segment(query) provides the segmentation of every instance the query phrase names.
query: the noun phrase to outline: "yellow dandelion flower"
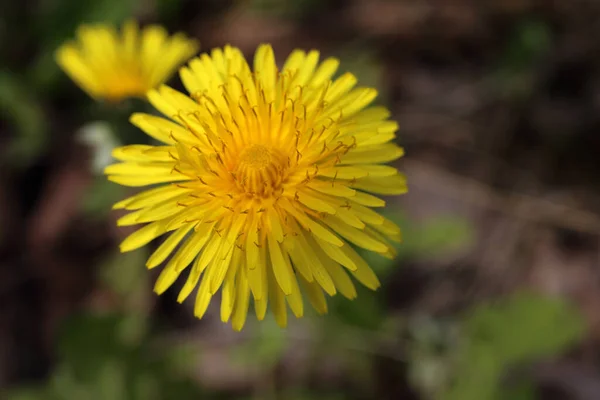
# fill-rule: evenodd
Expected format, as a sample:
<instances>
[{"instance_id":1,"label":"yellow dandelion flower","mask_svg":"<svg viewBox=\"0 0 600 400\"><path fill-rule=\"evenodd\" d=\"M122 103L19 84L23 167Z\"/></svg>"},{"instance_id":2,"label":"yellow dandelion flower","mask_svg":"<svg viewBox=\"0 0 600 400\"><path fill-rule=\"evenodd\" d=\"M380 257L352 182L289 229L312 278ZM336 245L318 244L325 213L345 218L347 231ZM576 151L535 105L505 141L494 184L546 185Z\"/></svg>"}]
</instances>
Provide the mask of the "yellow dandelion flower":
<instances>
[{"instance_id":1,"label":"yellow dandelion flower","mask_svg":"<svg viewBox=\"0 0 600 400\"><path fill-rule=\"evenodd\" d=\"M128 21L123 26L120 36L114 27L105 25L82 25L77 32L78 40L65 43L56 51L56 59L61 68L85 91L93 98L117 101L130 97L144 97L148 90L155 88L166 81L180 65L189 60L198 50L198 43L182 34L176 34L170 37L163 27L155 25L139 30L136 22Z\"/></svg>"},{"instance_id":2,"label":"yellow dandelion flower","mask_svg":"<svg viewBox=\"0 0 600 400\"><path fill-rule=\"evenodd\" d=\"M244 326L251 297L258 320L264 319L268 302L279 326L287 326L287 305L296 317L304 315L303 293L318 313L327 313L325 293L331 296L338 292L350 299L356 298L356 289L348 274L373 291L381 284L374 273L352 245L392 258L395 252L388 240L400 241L400 229L371 208L385 206L384 201L372 194L392 195L406 192L406 179L393 167L381 164L402 157L403 149L392 142L398 127L384 107L368 107L378 94L373 88L355 87L357 79L349 72L332 81L339 62L331 57L319 64L319 52L293 51L279 72L270 46L262 45L257 50L252 71L239 49L227 46L195 59L179 71L191 98L164 85L148 94L149 101L170 120L146 114L133 114L130 121L164 146L131 145L115 149L113 156L121 162L105 168L109 180L132 187L163 184L117 203L114 208L132 211L118 220L120 226L148 223L122 241L121 251L131 251L166 233L171 233L149 258L147 268L154 268L171 256L156 282L155 290L159 295L172 285L184 270L190 270L177 300L182 303L196 287L195 315L201 319L214 295L221 289L221 318L238 330Z\"/></svg>"}]
</instances>

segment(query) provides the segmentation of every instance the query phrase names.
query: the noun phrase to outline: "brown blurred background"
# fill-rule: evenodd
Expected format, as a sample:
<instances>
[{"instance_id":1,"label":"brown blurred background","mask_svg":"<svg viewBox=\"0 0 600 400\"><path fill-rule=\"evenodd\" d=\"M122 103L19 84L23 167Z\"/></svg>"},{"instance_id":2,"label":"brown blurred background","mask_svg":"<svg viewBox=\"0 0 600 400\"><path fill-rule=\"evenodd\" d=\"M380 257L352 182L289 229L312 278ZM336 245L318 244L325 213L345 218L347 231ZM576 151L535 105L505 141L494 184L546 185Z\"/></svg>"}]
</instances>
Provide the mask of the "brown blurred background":
<instances>
[{"instance_id":1,"label":"brown blurred background","mask_svg":"<svg viewBox=\"0 0 600 400\"><path fill-rule=\"evenodd\" d=\"M600 399L600 156L600 2L589 0L298 0L96 0L90 3L65 0L0 0L0 354L0 397L12 399L141 399L442 399L461 400ZM100 172L115 145L148 142L148 138L127 123L129 113L149 109L143 102L131 101L115 106L93 102L58 69L52 52L84 22L119 23L130 17L185 32L201 41L203 51L230 43L251 57L258 43L271 42L280 63L293 48L313 49L342 60L341 70L354 72L362 85L374 86L401 126L398 140L408 154L396 164L409 177L409 194L389 201L387 215L403 227L405 239L394 262L369 257L384 285L376 294L362 289L354 302L332 298L330 316L306 316L282 332L270 319L259 325L250 314L248 327L239 335L219 321L217 301L203 320L194 320L190 304L177 305L174 288L158 299L151 290L157 271L146 272L143 262L154 245L130 254L118 255L118 244L129 232L114 225L119 213L109 210L113 202L132 192L107 182ZM169 83L181 88L176 76Z\"/></svg>"}]
</instances>

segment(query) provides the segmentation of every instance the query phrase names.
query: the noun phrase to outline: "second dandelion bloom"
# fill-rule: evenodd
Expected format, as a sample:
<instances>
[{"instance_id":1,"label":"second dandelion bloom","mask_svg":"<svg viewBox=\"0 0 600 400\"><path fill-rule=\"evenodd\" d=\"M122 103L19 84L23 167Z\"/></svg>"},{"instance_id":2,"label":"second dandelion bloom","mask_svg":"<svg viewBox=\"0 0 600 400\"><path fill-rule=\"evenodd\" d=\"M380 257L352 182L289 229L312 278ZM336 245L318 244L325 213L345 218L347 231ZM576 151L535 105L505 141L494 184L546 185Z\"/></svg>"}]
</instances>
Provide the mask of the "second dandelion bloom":
<instances>
[{"instance_id":1,"label":"second dandelion bloom","mask_svg":"<svg viewBox=\"0 0 600 400\"><path fill-rule=\"evenodd\" d=\"M81 26L77 32L78 40L66 43L57 50L56 57L58 64L81 88L94 98L116 102L128 97L144 97L148 90L155 88L166 81L180 65L189 60L198 50L198 43L182 34L168 35L163 27L156 25L149 26L140 30L136 22L128 21L123 26L119 35L114 27L100 24Z\"/></svg>"},{"instance_id":2,"label":"second dandelion bloom","mask_svg":"<svg viewBox=\"0 0 600 400\"><path fill-rule=\"evenodd\" d=\"M158 146L134 145L115 149L113 156L122 162L107 167L108 179L126 186L157 186L118 203L115 207L131 211L118 221L119 225L147 224L122 241L121 251L132 251L163 235L169 235L148 260L147 266L154 269L168 259L156 283L155 292L164 293L182 273L188 275L177 299L182 302L195 290L195 316L202 318L213 296L221 291L221 317L224 322L231 320L235 330L243 328L252 299L256 315L261 321L270 307L281 327L287 325L287 308L298 318L304 314L304 298L320 313L327 313L326 294L332 296L338 293L350 299L357 297L352 277L370 289L377 289L381 283L353 245L392 258L395 250L389 241L400 241L400 229L373 209L386 204L378 195L396 195L406 192L406 178L388 163L402 156L403 150L393 142L398 127L384 107L370 106L378 94L375 89L356 87L357 79L348 72L333 80L339 62L331 57L319 64L319 52L293 51L279 72L271 46L264 45L258 48L251 68L237 48L226 47L192 60L180 73L189 97L164 85L148 94L149 101L167 118L134 113L131 122L165 145Z\"/></svg>"}]
</instances>

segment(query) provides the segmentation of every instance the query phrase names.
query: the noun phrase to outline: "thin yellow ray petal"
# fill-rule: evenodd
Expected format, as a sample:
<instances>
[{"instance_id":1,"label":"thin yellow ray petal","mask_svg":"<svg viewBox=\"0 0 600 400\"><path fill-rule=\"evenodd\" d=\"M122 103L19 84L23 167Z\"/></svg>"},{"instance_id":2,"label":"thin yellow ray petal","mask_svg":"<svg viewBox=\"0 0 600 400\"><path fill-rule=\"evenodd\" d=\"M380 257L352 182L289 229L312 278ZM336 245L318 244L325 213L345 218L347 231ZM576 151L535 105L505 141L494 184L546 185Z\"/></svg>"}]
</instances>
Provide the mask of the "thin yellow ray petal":
<instances>
[{"instance_id":1,"label":"thin yellow ray petal","mask_svg":"<svg viewBox=\"0 0 600 400\"><path fill-rule=\"evenodd\" d=\"M128 20L123 24L122 33L123 40L122 41L123 56L126 60L130 62L134 61L138 47L138 35L139 29L136 21L132 20Z\"/></svg>"},{"instance_id":2,"label":"thin yellow ray petal","mask_svg":"<svg viewBox=\"0 0 600 400\"><path fill-rule=\"evenodd\" d=\"M253 294L257 316L261 317L261 312L264 319L264 310L265 312L268 299L267 263L267 245L261 247L260 263L252 268L246 266L245 268L250 286Z\"/></svg>"},{"instance_id":3,"label":"thin yellow ray petal","mask_svg":"<svg viewBox=\"0 0 600 400\"><path fill-rule=\"evenodd\" d=\"M367 172L369 176L386 177L395 175L399 172L397 169L391 166L385 165L380 165L367 164L363 165L360 165L359 168Z\"/></svg>"},{"instance_id":4,"label":"thin yellow ray petal","mask_svg":"<svg viewBox=\"0 0 600 400\"><path fill-rule=\"evenodd\" d=\"M405 176L400 173L396 175L388 177L367 177L359 179L351 185L354 188L360 189L379 194L388 195L397 195L406 193L408 189Z\"/></svg>"},{"instance_id":5,"label":"thin yellow ray petal","mask_svg":"<svg viewBox=\"0 0 600 400\"><path fill-rule=\"evenodd\" d=\"M209 224L203 223L198 225L198 230L194 232L190 238L179 250L173 257L173 259L176 264L176 269L180 271L184 270L200 253L212 235L212 231L215 223Z\"/></svg>"},{"instance_id":6,"label":"thin yellow ray petal","mask_svg":"<svg viewBox=\"0 0 600 400\"><path fill-rule=\"evenodd\" d=\"M184 285L180 291L177 298L177 303L182 303L188 298L192 291L196 288L199 281L201 277L205 270L198 267L199 256L195 260Z\"/></svg>"},{"instance_id":7,"label":"thin yellow ray petal","mask_svg":"<svg viewBox=\"0 0 600 400\"><path fill-rule=\"evenodd\" d=\"M321 315L326 314L328 311L327 303L323 291L318 283L314 282L307 282L304 278L300 277L299 278L302 286L313 308Z\"/></svg>"},{"instance_id":8,"label":"thin yellow ray petal","mask_svg":"<svg viewBox=\"0 0 600 400\"><path fill-rule=\"evenodd\" d=\"M156 66L159 59L163 54L164 48L163 46L168 36L167 32L163 27L156 25L147 26L142 32L141 37L141 47L139 56L141 59L141 64L148 79L151 79L152 73Z\"/></svg>"},{"instance_id":9,"label":"thin yellow ray petal","mask_svg":"<svg viewBox=\"0 0 600 400\"><path fill-rule=\"evenodd\" d=\"M171 146L133 145L129 145L116 148L112 151L112 156L117 159L123 161L146 162L172 162L173 160L171 154L175 149Z\"/></svg>"},{"instance_id":10,"label":"thin yellow ray petal","mask_svg":"<svg viewBox=\"0 0 600 400\"><path fill-rule=\"evenodd\" d=\"M301 65L299 65L298 70L291 84L291 85L295 86L297 85L302 86L306 85L309 80L312 76L314 72L318 62L320 54L317 50L310 50L306 55Z\"/></svg>"},{"instance_id":11,"label":"thin yellow ray petal","mask_svg":"<svg viewBox=\"0 0 600 400\"><path fill-rule=\"evenodd\" d=\"M254 299L254 303L255 313L257 320L262 321L266 315L267 308L268 302L268 296L266 295L264 296L258 300Z\"/></svg>"},{"instance_id":12,"label":"thin yellow ray petal","mask_svg":"<svg viewBox=\"0 0 600 400\"><path fill-rule=\"evenodd\" d=\"M285 297L289 306L296 318L301 318L304 313L304 307L303 303L302 294L296 278L292 270L288 260L288 269L290 270L291 276L292 289L290 294Z\"/></svg>"},{"instance_id":13,"label":"thin yellow ray petal","mask_svg":"<svg viewBox=\"0 0 600 400\"><path fill-rule=\"evenodd\" d=\"M267 269L268 279L269 297L269 301L271 305L271 309L275 317L276 322L281 328L285 328L287 325L287 310L285 302L285 296L280 286L277 282L275 278L271 269Z\"/></svg>"},{"instance_id":14,"label":"thin yellow ray petal","mask_svg":"<svg viewBox=\"0 0 600 400\"><path fill-rule=\"evenodd\" d=\"M230 318L233 311L234 306L236 297L236 276L239 269L239 257L234 255L234 259L232 261L223 285L221 305L220 314L222 322L228 322Z\"/></svg>"},{"instance_id":15,"label":"thin yellow ray petal","mask_svg":"<svg viewBox=\"0 0 600 400\"><path fill-rule=\"evenodd\" d=\"M216 234L212 234L210 240L199 257L198 256L197 264L199 269L204 270L212 262L214 262L214 259L217 253L220 248L222 240L222 237Z\"/></svg>"},{"instance_id":16,"label":"thin yellow ray petal","mask_svg":"<svg viewBox=\"0 0 600 400\"><path fill-rule=\"evenodd\" d=\"M404 155L404 149L393 143L385 143L385 144L366 146L360 146L348 152L348 153L341 157L341 165L350 164L368 164L385 163L396 160Z\"/></svg>"},{"instance_id":17,"label":"thin yellow ray petal","mask_svg":"<svg viewBox=\"0 0 600 400\"><path fill-rule=\"evenodd\" d=\"M173 171L174 163L160 163L150 162L146 163L136 162L124 162L107 166L104 170L105 174L114 175L137 175L141 176L154 175L173 175L173 177L179 176L178 172Z\"/></svg>"},{"instance_id":18,"label":"thin yellow ray petal","mask_svg":"<svg viewBox=\"0 0 600 400\"><path fill-rule=\"evenodd\" d=\"M317 87L324 84L326 81L330 80L333 75L336 71L339 65L339 60L335 58L329 58L319 65L319 66L310 80L308 85L312 87Z\"/></svg>"},{"instance_id":19,"label":"thin yellow ray petal","mask_svg":"<svg viewBox=\"0 0 600 400\"><path fill-rule=\"evenodd\" d=\"M369 208L357 203L350 201L351 206L350 211L355 215L361 220L371 225L380 225L384 223L385 218L376 212Z\"/></svg>"},{"instance_id":20,"label":"thin yellow ray petal","mask_svg":"<svg viewBox=\"0 0 600 400\"><path fill-rule=\"evenodd\" d=\"M323 221L344 238L358 246L372 251L382 253L387 251L388 246L380 242L364 231L366 230L359 230L348 225L334 216L328 216Z\"/></svg>"},{"instance_id":21,"label":"thin yellow ray petal","mask_svg":"<svg viewBox=\"0 0 600 400\"><path fill-rule=\"evenodd\" d=\"M193 223L189 223L178 229L169 236L154 252L149 258L146 263L146 267L149 269L153 268L159 265L172 253L175 248L183 239L193 227L195 225Z\"/></svg>"},{"instance_id":22,"label":"thin yellow ray petal","mask_svg":"<svg viewBox=\"0 0 600 400\"><path fill-rule=\"evenodd\" d=\"M279 213L278 215L277 211L273 208L267 210L266 215L270 228L270 233L275 240L281 243L284 239L283 230L281 223Z\"/></svg>"},{"instance_id":23,"label":"thin yellow ray petal","mask_svg":"<svg viewBox=\"0 0 600 400\"><path fill-rule=\"evenodd\" d=\"M192 113L199 108L197 103L189 97L178 91L166 85L161 85L158 90L160 94L164 99L170 103L172 107L176 110L176 115L182 112L187 113Z\"/></svg>"},{"instance_id":24,"label":"thin yellow ray petal","mask_svg":"<svg viewBox=\"0 0 600 400\"><path fill-rule=\"evenodd\" d=\"M175 263L169 262L166 267L162 270L155 283L154 288L154 292L159 295L163 294L168 288L172 286L172 284L176 281L180 274L181 273L175 270Z\"/></svg>"},{"instance_id":25,"label":"thin yellow ray petal","mask_svg":"<svg viewBox=\"0 0 600 400\"><path fill-rule=\"evenodd\" d=\"M57 51L56 56L57 62L66 73L83 89L91 96L95 97L99 96L101 89L99 85L99 80L94 71L90 68L88 64L82 57L79 51L70 43L63 46Z\"/></svg>"},{"instance_id":26,"label":"thin yellow ray petal","mask_svg":"<svg viewBox=\"0 0 600 400\"><path fill-rule=\"evenodd\" d=\"M166 225L164 221L159 221L147 225L139 229L131 234L121 242L120 247L120 252L126 252L131 251L143 246L159 236L166 232Z\"/></svg>"},{"instance_id":27,"label":"thin yellow ray petal","mask_svg":"<svg viewBox=\"0 0 600 400\"><path fill-rule=\"evenodd\" d=\"M283 67L282 72L296 73L302 64L305 58L305 52L301 50L294 50L288 57L285 62Z\"/></svg>"},{"instance_id":28,"label":"thin yellow ray petal","mask_svg":"<svg viewBox=\"0 0 600 400\"><path fill-rule=\"evenodd\" d=\"M221 252L221 256L224 257L213 261L215 264L215 271L212 277L210 285L210 292L214 295L218 291L222 284L224 280L227 273L231 267L234 255L239 253L239 250L234 246L226 246L224 242L223 242L221 247L228 248L223 256L223 252Z\"/></svg>"},{"instance_id":29,"label":"thin yellow ray petal","mask_svg":"<svg viewBox=\"0 0 600 400\"><path fill-rule=\"evenodd\" d=\"M333 181L328 181L316 179L307 183L307 186L313 189L322 193L340 197L352 197L356 194L355 190L341 183Z\"/></svg>"},{"instance_id":30,"label":"thin yellow ray petal","mask_svg":"<svg viewBox=\"0 0 600 400\"><path fill-rule=\"evenodd\" d=\"M324 112L322 116L326 117L333 116L341 110L345 118L349 118L370 104L377 96L377 90L372 88L358 88L341 97L335 102L335 106L330 107L328 111Z\"/></svg>"},{"instance_id":31,"label":"thin yellow ray petal","mask_svg":"<svg viewBox=\"0 0 600 400\"><path fill-rule=\"evenodd\" d=\"M364 170L359 167L353 166L347 166L343 167L331 167L320 169L318 174L325 177L341 179L356 179L368 176L368 172Z\"/></svg>"},{"instance_id":32,"label":"thin yellow ray petal","mask_svg":"<svg viewBox=\"0 0 600 400\"><path fill-rule=\"evenodd\" d=\"M308 230L317 237L334 245L338 246L342 246L343 242L334 234L318 222L312 219L312 218L301 212L300 212L291 205L284 200L280 202L286 211L290 213L304 228Z\"/></svg>"},{"instance_id":33,"label":"thin yellow ray petal","mask_svg":"<svg viewBox=\"0 0 600 400\"><path fill-rule=\"evenodd\" d=\"M260 85L265 92L266 101L270 102L274 100L275 94L274 89L275 89L277 70L275 59L272 47L269 45L260 45L257 50L254 59L254 70L257 74Z\"/></svg>"},{"instance_id":34,"label":"thin yellow ray petal","mask_svg":"<svg viewBox=\"0 0 600 400\"><path fill-rule=\"evenodd\" d=\"M386 218L382 216L382 222L378 224L370 224L374 229L386 235L391 236L396 236L401 235L401 231L400 227L393 222Z\"/></svg>"},{"instance_id":35,"label":"thin yellow ray petal","mask_svg":"<svg viewBox=\"0 0 600 400\"><path fill-rule=\"evenodd\" d=\"M194 136L182 126L173 122L160 117L142 113L133 113L129 120L132 124L140 129L153 138L164 143L172 145L176 143L175 139L187 143L193 143L194 139Z\"/></svg>"},{"instance_id":36,"label":"thin yellow ray petal","mask_svg":"<svg viewBox=\"0 0 600 400\"><path fill-rule=\"evenodd\" d=\"M354 196L349 199L354 202L365 206L372 207L384 207L386 204L384 200L365 192L356 191Z\"/></svg>"},{"instance_id":37,"label":"thin yellow ray petal","mask_svg":"<svg viewBox=\"0 0 600 400\"><path fill-rule=\"evenodd\" d=\"M350 278L341 266L330 258L319 249L316 249L319 258L323 264L334 283L337 290L345 297L349 299L354 299L357 295L355 287Z\"/></svg>"},{"instance_id":38,"label":"thin yellow ray petal","mask_svg":"<svg viewBox=\"0 0 600 400\"><path fill-rule=\"evenodd\" d=\"M339 206L337 210L336 215L338 217L346 223L351 226L360 230L364 229L365 225L355 214L351 208L352 206L349 204L344 204L346 205Z\"/></svg>"},{"instance_id":39,"label":"thin yellow ray petal","mask_svg":"<svg viewBox=\"0 0 600 400\"><path fill-rule=\"evenodd\" d=\"M380 287L380 283L376 275L365 261L352 247L348 246L343 246L342 251L356 264L357 268L354 272L353 270L352 273L356 279L368 288L372 290L376 290Z\"/></svg>"},{"instance_id":40,"label":"thin yellow ray petal","mask_svg":"<svg viewBox=\"0 0 600 400\"><path fill-rule=\"evenodd\" d=\"M345 123L360 123L362 124L374 121L378 121L385 120L390 117L391 113L386 107L382 106L372 106L365 109L354 115L350 121L345 121Z\"/></svg>"},{"instance_id":41,"label":"thin yellow ray petal","mask_svg":"<svg viewBox=\"0 0 600 400\"><path fill-rule=\"evenodd\" d=\"M300 249L296 248L299 246L296 238L297 234L295 231L296 235L288 238L284 243L284 247L290 256L292 262L295 270L301 275L309 282L312 282L314 279L313 275L309 266L309 264Z\"/></svg>"},{"instance_id":42,"label":"thin yellow ray petal","mask_svg":"<svg viewBox=\"0 0 600 400\"><path fill-rule=\"evenodd\" d=\"M201 282L197 292L194 307L194 316L200 319L204 316L212 298L212 295L209 290L210 282L210 278L214 268L209 268L204 275L201 280Z\"/></svg>"},{"instance_id":43,"label":"thin yellow ray petal","mask_svg":"<svg viewBox=\"0 0 600 400\"><path fill-rule=\"evenodd\" d=\"M232 260L238 265L241 254L241 251L236 246L236 242L239 234L245 224L246 216L244 214L232 216L233 220L228 228L227 234L222 241L221 248L217 254L215 262L217 263L218 267L213 277L210 289L213 294L217 292L223 281L232 261Z\"/></svg>"},{"instance_id":44,"label":"thin yellow ray petal","mask_svg":"<svg viewBox=\"0 0 600 400\"><path fill-rule=\"evenodd\" d=\"M121 201L117 203L113 206L113 209L121 209L134 210L150 206L192 191L191 189L181 188L174 185L166 185L157 188L144 191Z\"/></svg>"},{"instance_id":45,"label":"thin yellow ray petal","mask_svg":"<svg viewBox=\"0 0 600 400\"><path fill-rule=\"evenodd\" d=\"M325 97L325 101L330 104L335 104L335 100L342 96L348 92L354 87L357 82L357 78L353 74L346 72L341 76L334 81L327 93Z\"/></svg>"},{"instance_id":46,"label":"thin yellow ray petal","mask_svg":"<svg viewBox=\"0 0 600 400\"><path fill-rule=\"evenodd\" d=\"M177 203L187 198L187 195L183 195L163 202L150 207L138 210L136 213L140 212L139 213L137 220L138 223L142 223L151 222L171 217L182 211L183 211L182 207Z\"/></svg>"},{"instance_id":47,"label":"thin yellow ray petal","mask_svg":"<svg viewBox=\"0 0 600 400\"><path fill-rule=\"evenodd\" d=\"M249 303L249 299L250 291L248 281L245 274L245 270L241 269L239 274L239 278L236 284L236 290L235 303L233 311L232 322L232 326L234 330L239 331L243 328L247 317Z\"/></svg>"},{"instance_id":48,"label":"thin yellow ray petal","mask_svg":"<svg viewBox=\"0 0 600 400\"><path fill-rule=\"evenodd\" d=\"M287 252L284 254L279 243L272 237L269 237L267 241L272 269L277 282L285 295L289 295L292 290L291 275L287 265L286 258L288 257Z\"/></svg>"},{"instance_id":49,"label":"thin yellow ray petal","mask_svg":"<svg viewBox=\"0 0 600 400\"><path fill-rule=\"evenodd\" d=\"M316 211L325 212L331 214L336 214L336 209L328 203L322 199L314 196L307 190L303 190L298 192L298 198L299 202L303 204L309 208Z\"/></svg>"},{"instance_id":50,"label":"thin yellow ray petal","mask_svg":"<svg viewBox=\"0 0 600 400\"><path fill-rule=\"evenodd\" d=\"M168 174L166 175L110 175L106 178L110 181L123 185L123 186L138 187L161 183L173 182L189 180L189 178L183 175L175 174Z\"/></svg>"},{"instance_id":51,"label":"thin yellow ray petal","mask_svg":"<svg viewBox=\"0 0 600 400\"><path fill-rule=\"evenodd\" d=\"M318 246L312 237L300 231L297 237L298 246L294 247L294 253L298 259L303 260L309 267L316 282L331 296L335 295L336 291L335 284L320 259L316 252Z\"/></svg>"},{"instance_id":52,"label":"thin yellow ray petal","mask_svg":"<svg viewBox=\"0 0 600 400\"><path fill-rule=\"evenodd\" d=\"M344 246L340 247L333 246L326 242L320 240L316 240L317 243L325 253L329 257L345 267L350 270L356 270L357 266L346 254L342 249L349 246L349 244L345 243Z\"/></svg>"}]
</instances>

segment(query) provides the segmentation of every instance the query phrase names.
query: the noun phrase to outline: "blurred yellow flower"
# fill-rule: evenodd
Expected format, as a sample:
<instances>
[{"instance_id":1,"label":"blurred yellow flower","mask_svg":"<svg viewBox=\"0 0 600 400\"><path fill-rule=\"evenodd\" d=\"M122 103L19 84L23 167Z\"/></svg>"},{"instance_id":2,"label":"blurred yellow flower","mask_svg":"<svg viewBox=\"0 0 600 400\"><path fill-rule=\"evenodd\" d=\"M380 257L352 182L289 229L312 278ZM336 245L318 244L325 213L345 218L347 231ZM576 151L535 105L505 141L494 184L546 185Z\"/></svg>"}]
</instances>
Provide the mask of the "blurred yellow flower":
<instances>
[{"instance_id":1,"label":"blurred yellow flower","mask_svg":"<svg viewBox=\"0 0 600 400\"><path fill-rule=\"evenodd\" d=\"M178 301L183 302L198 285L194 314L201 319L214 295L221 289L221 317L224 322L232 320L233 329L240 330L245 322L251 295L258 320L264 319L268 302L279 326L287 325L287 304L296 318L304 314L302 291L319 314L328 312L324 293L334 295L338 292L350 299L356 298L356 290L348 272L364 285L375 290L380 284L375 274L349 243L391 258L395 250L387 240L400 241L400 228L371 208L385 206L385 201L371 194L394 195L406 192L406 179L394 167L380 164L395 160L403 155L403 149L392 142L398 127L384 107L368 107L378 94L374 88L355 87L357 80L350 72L331 80L338 67L338 60L330 58L319 64L319 52L294 50L279 72L270 46L262 44L255 53L253 72L239 50L228 46L194 59L180 70L180 76L191 98L164 85L148 93L148 100L170 120L146 114L133 114L130 121L164 146L132 145L114 149L113 156L122 162L107 167L105 171L111 181L127 186L161 185L119 202L114 208L132 211L118 220L120 226L149 223L126 238L121 245L122 252L134 250L170 231L169 236L148 259L147 268L155 268L173 254L156 282L155 291L160 295L189 267L187 280L179 294Z\"/></svg>"},{"instance_id":2,"label":"blurred yellow flower","mask_svg":"<svg viewBox=\"0 0 600 400\"><path fill-rule=\"evenodd\" d=\"M70 41L62 45L56 52L56 59L61 68L84 90L93 98L118 101L128 97L144 97L148 90L155 88L166 81L180 65L187 61L197 52L199 47L196 41L189 39L181 33L169 37L164 27L153 25L140 30L136 22L128 21L123 26L120 36L114 27L105 25L83 25L77 30L78 41Z\"/></svg>"}]
</instances>

